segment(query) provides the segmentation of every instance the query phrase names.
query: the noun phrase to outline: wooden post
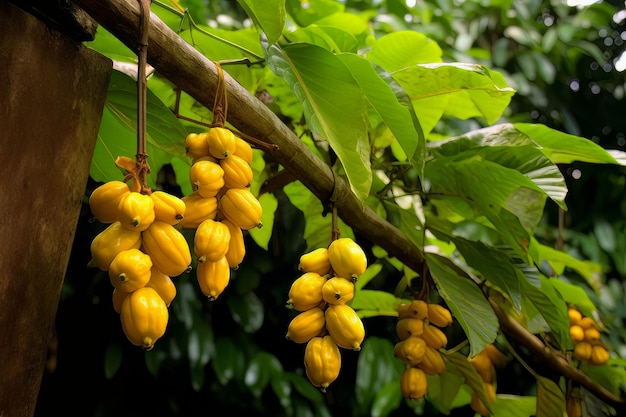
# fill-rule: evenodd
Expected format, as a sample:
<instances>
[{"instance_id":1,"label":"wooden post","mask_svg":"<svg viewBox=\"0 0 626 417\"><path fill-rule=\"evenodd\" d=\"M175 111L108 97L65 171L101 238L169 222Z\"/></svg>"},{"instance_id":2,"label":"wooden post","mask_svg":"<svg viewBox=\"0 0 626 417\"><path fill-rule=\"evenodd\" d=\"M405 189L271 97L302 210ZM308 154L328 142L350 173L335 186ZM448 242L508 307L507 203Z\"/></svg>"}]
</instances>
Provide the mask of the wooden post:
<instances>
[{"instance_id":1,"label":"wooden post","mask_svg":"<svg viewBox=\"0 0 626 417\"><path fill-rule=\"evenodd\" d=\"M5 0L0 1L0 137L0 277L0 416L30 416L34 414L60 293L68 263L102 113L112 63L109 59L82 45L79 39L73 39Z\"/></svg>"}]
</instances>

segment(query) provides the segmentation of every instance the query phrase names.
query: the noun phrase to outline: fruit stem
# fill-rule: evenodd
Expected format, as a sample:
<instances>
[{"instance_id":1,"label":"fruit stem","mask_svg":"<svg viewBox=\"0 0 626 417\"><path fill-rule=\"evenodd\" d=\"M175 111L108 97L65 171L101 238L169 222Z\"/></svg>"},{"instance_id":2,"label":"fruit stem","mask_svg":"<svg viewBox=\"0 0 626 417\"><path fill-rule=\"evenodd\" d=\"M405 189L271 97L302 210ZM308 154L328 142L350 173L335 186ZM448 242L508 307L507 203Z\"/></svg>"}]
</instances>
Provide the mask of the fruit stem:
<instances>
[{"instance_id":1,"label":"fruit stem","mask_svg":"<svg viewBox=\"0 0 626 417\"><path fill-rule=\"evenodd\" d=\"M139 0L140 8L139 34L138 59L137 88L138 103L137 108L137 152L136 156L137 178L142 191L148 189L146 182L146 177L150 170L147 161L148 156L146 151L147 95L146 69L147 63L147 50L149 34L150 16L150 0Z\"/></svg>"}]
</instances>

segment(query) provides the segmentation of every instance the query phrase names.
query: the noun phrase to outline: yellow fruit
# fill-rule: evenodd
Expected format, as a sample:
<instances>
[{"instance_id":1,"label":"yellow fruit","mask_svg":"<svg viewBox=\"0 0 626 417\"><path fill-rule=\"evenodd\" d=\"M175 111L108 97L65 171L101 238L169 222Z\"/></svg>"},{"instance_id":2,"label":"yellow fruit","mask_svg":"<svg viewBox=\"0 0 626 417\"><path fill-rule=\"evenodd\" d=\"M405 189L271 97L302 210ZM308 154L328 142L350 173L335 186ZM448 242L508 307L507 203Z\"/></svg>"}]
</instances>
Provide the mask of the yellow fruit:
<instances>
[{"instance_id":1,"label":"yellow fruit","mask_svg":"<svg viewBox=\"0 0 626 417\"><path fill-rule=\"evenodd\" d=\"M604 364L608 361L610 356L608 350L604 346L600 345L593 345L589 359L589 363L593 365L600 365Z\"/></svg>"},{"instance_id":2,"label":"yellow fruit","mask_svg":"<svg viewBox=\"0 0 626 417\"><path fill-rule=\"evenodd\" d=\"M588 342L582 341L583 342L578 342L574 347L574 356L576 359L583 360L589 360L591 356L593 349L592 345Z\"/></svg>"},{"instance_id":3,"label":"yellow fruit","mask_svg":"<svg viewBox=\"0 0 626 417\"><path fill-rule=\"evenodd\" d=\"M112 304L115 312L120 313L122 308L123 303L126 298L130 293L129 293L113 288L112 295Z\"/></svg>"},{"instance_id":4,"label":"yellow fruit","mask_svg":"<svg viewBox=\"0 0 626 417\"><path fill-rule=\"evenodd\" d=\"M186 136L185 142L186 154L194 160L210 155L209 150L209 146L207 140L208 132L203 132L201 133L191 133Z\"/></svg>"},{"instance_id":5,"label":"yellow fruit","mask_svg":"<svg viewBox=\"0 0 626 417\"><path fill-rule=\"evenodd\" d=\"M569 307L567 312L568 312L569 321L571 326L572 325L577 324L583 317L580 311L575 308L571 307Z\"/></svg>"},{"instance_id":6,"label":"yellow fruit","mask_svg":"<svg viewBox=\"0 0 626 417\"><path fill-rule=\"evenodd\" d=\"M151 258L154 266L163 273L171 277L177 276L190 269L191 259L191 253L187 242L184 236L173 226L163 222L155 221L147 230L142 233L144 250Z\"/></svg>"},{"instance_id":7,"label":"yellow fruit","mask_svg":"<svg viewBox=\"0 0 626 417\"><path fill-rule=\"evenodd\" d=\"M413 300L408 303L404 302L398 305L397 310L399 319L408 318L412 318L416 319L423 320L427 318L428 310L428 305L425 301L421 300Z\"/></svg>"},{"instance_id":8,"label":"yellow fruit","mask_svg":"<svg viewBox=\"0 0 626 417\"><path fill-rule=\"evenodd\" d=\"M420 369L412 367L404 369L400 379L400 385L402 396L411 400L417 400L423 398L427 392L427 381L426 374Z\"/></svg>"},{"instance_id":9,"label":"yellow fruit","mask_svg":"<svg viewBox=\"0 0 626 417\"><path fill-rule=\"evenodd\" d=\"M192 165L189 171L189 176L193 191L198 193L201 197L215 197L224 185L224 172L220 165L214 162L203 160L199 160Z\"/></svg>"},{"instance_id":10,"label":"yellow fruit","mask_svg":"<svg viewBox=\"0 0 626 417\"><path fill-rule=\"evenodd\" d=\"M600 341L601 336L599 331L594 327L590 327L590 328L584 330L584 340L592 344L594 344Z\"/></svg>"},{"instance_id":11,"label":"yellow fruit","mask_svg":"<svg viewBox=\"0 0 626 417\"><path fill-rule=\"evenodd\" d=\"M485 392L488 402L492 403L495 401L496 397L496 388L494 384L493 383L485 382L484 384L484 388Z\"/></svg>"},{"instance_id":12,"label":"yellow fruit","mask_svg":"<svg viewBox=\"0 0 626 417\"><path fill-rule=\"evenodd\" d=\"M250 165L253 159L253 150L249 143L244 140L238 137L237 136L235 140L236 144L236 148L233 155L237 155Z\"/></svg>"},{"instance_id":13,"label":"yellow fruit","mask_svg":"<svg viewBox=\"0 0 626 417\"><path fill-rule=\"evenodd\" d=\"M583 341L585 338L585 331L578 325L575 324L570 326L569 331L572 341L577 342Z\"/></svg>"},{"instance_id":14,"label":"yellow fruit","mask_svg":"<svg viewBox=\"0 0 626 417\"><path fill-rule=\"evenodd\" d=\"M242 230L231 222L225 219L221 222L228 227L231 236L229 245L228 250L225 256L231 268L236 269L244 259L246 251L244 236Z\"/></svg>"},{"instance_id":15,"label":"yellow fruit","mask_svg":"<svg viewBox=\"0 0 626 417\"><path fill-rule=\"evenodd\" d=\"M143 287L129 294L123 302L120 314L121 322L123 330L129 341L136 346L140 346L147 350L152 349L157 340L164 335L167 325L169 317L167 306L163 300L153 288L147 287Z\"/></svg>"},{"instance_id":16,"label":"yellow fruit","mask_svg":"<svg viewBox=\"0 0 626 417\"><path fill-rule=\"evenodd\" d=\"M224 171L224 186L227 188L246 188L250 186L253 178L253 172L249 164L243 159L236 155L230 155L229 157L221 160L220 165Z\"/></svg>"},{"instance_id":17,"label":"yellow fruit","mask_svg":"<svg viewBox=\"0 0 626 417\"><path fill-rule=\"evenodd\" d=\"M209 151L212 156L219 159L223 159L228 157L234 153L237 147L236 141L236 137L233 132L226 128L220 127L214 127L209 130L207 138L207 142L209 146Z\"/></svg>"},{"instance_id":18,"label":"yellow fruit","mask_svg":"<svg viewBox=\"0 0 626 417\"><path fill-rule=\"evenodd\" d=\"M501 351L493 344L490 344L485 347L483 351L486 356L491 360L495 367L503 367L506 363L508 359L506 355Z\"/></svg>"},{"instance_id":19,"label":"yellow fruit","mask_svg":"<svg viewBox=\"0 0 626 417\"><path fill-rule=\"evenodd\" d=\"M421 361L417 366L421 369L428 375L434 375L439 374L444 372L446 368L445 363L442 356L440 352L426 345L424 356Z\"/></svg>"},{"instance_id":20,"label":"yellow fruit","mask_svg":"<svg viewBox=\"0 0 626 417\"><path fill-rule=\"evenodd\" d=\"M408 318L399 319L396 324L396 332L399 338L403 340L411 336L422 336L424 329L424 321L420 319Z\"/></svg>"},{"instance_id":21,"label":"yellow fruit","mask_svg":"<svg viewBox=\"0 0 626 417\"><path fill-rule=\"evenodd\" d=\"M475 392L473 392L471 398L471 400L470 405L473 411L484 417L486 417L490 415L489 411L485 405Z\"/></svg>"},{"instance_id":22,"label":"yellow fruit","mask_svg":"<svg viewBox=\"0 0 626 417\"><path fill-rule=\"evenodd\" d=\"M441 327L445 327L451 324L453 320L450 311L444 307L440 305L436 304L428 304L428 311L427 318L430 323L436 326Z\"/></svg>"},{"instance_id":23,"label":"yellow fruit","mask_svg":"<svg viewBox=\"0 0 626 417\"><path fill-rule=\"evenodd\" d=\"M307 272L296 279L291 285L288 295L289 298L287 304L291 305L295 310L301 312L309 310L315 307L319 307L323 302L322 286L326 283L327 279L319 274L312 272Z\"/></svg>"},{"instance_id":24,"label":"yellow fruit","mask_svg":"<svg viewBox=\"0 0 626 417\"><path fill-rule=\"evenodd\" d=\"M324 301L330 304L344 304L352 299L354 295L354 283L344 278L338 277L334 277L327 280L322 287L322 294Z\"/></svg>"},{"instance_id":25,"label":"yellow fruit","mask_svg":"<svg viewBox=\"0 0 626 417\"><path fill-rule=\"evenodd\" d=\"M119 202L129 194L130 194L130 190L127 184L121 181L110 181L101 185L94 190L90 196L89 201L89 205L94 218L103 223L111 223L119 219Z\"/></svg>"},{"instance_id":26,"label":"yellow fruit","mask_svg":"<svg viewBox=\"0 0 626 417\"><path fill-rule=\"evenodd\" d=\"M340 238L332 241L328 248L328 255L331 266L336 276L347 278L354 278L364 273L367 268L367 259L365 254L361 247L350 238Z\"/></svg>"},{"instance_id":27,"label":"yellow fruit","mask_svg":"<svg viewBox=\"0 0 626 417\"><path fill-rule=\"evenodd\" d=\"M323 393L331 383L336 380L339 374L341 366L341 355L337 345L330 336L327 335L322 337L318 336L311 338L307 343L304 354L304 362L306 374L313 386L320 387Z\"/></svg>"},{"instance_id":28,"label":"yellow fruit","mask_svg":"<svg viewBox=\"0 0 626 417\"><path fill-rule=\"evenodd\" d=\"M220 296L229 284L231 271L227 261L225 257L221 257L218 261L212 262L209 261L197 264L196 273L198 284L203 294L208 297L209 301L214 301Z\"/></svg>"},{"instance_id":29,"label":"yellow fruit","mask_svg":"<svg viewBox=\"0 0 626 417\"><path fill-rule=\"evenodd\" d=\"M186 209L185 201L178 197L163 191L155 191L150 194L150 198L152 199L154 204L155 220L164 222L173 225L178 224L184 217Z\"/></svg>"},{"instance_id":30,"label":"yellow fruit","mask_svg":"<svg viewBox=\"0 0 626 417\"><path fill-rule=\"evenodd\" d=\"M415 336L411 336L399 342L394 345L394 355L405 364L414 367L418 365L424 358L427 346L425 341L421 337Z\"/></svg>"},{"instance_id":31,"label":"yellow fruit","mask_svg":"<svg viewBox=\"0 0 626 417\"><path fill-rule=\"evenodd\" d=\"M167 275L163 273L153 266L151 270L150 279L144 286L154 288L165 303L168 308L177 294L177 290L175 285L171 278Z\"/></svg>"},{"instance_id":32,"label":"yellow fruit","mask_svg":"<svg viewBox=\"0 0 626 417\"><path fill-rule=\"evenodd\" d=\"M575 396L569 395L566 401L566 411L568 417L582 417L582 408L581 399L579 396Z\"/></svg>"},{"instance_id":33,"label":"yellow fruit","mask_svg":"<svg viewBox=\"0 0 626 417\"><path fill-rule=\"evenodd\" d=\"M227 225L218 221L208 219L201 223L196 230L194 240L194 251L198 258L198 263L207 262L215 262L225 256L228 250L231 238L229 229Z\"/></svg>"},{"instance_id":34,"label":"yellow fruit","mask_svg":"<svg viewBox=\"0 0 626 417\"><path fill-rule=\"evenodd\" d=\"M124 292L131 292L137 289L145 286L150 279L152 264L150 256L137 249L128 249L117 254L110 265L108 273L110 281L114 288Z\"/></svg>"},{"instance_id":35,"label":"yellow fruit","mask_svg":"<svg viewBox=\"0 0 626 417\"><path fill-rule=\"evenodd\" d=\"M300 258L298 267L300 271L307 272L314 272L318 274L323 276L329 274L331 269L330 262L328 256L328 248L318 248L304 254Z\"/></svg>"},{"instance_id":36,"label":"yellow fruit","mask_svg":"<svg viewBox=\"0 0 626 417\"><path fill-rule=\"evenodd\" d=\"M585 330L591 328L597 328L595 321L590 317L583 317L578 323L579 326Z\"/></svg>"},{"instance_id":37,"label":"yellow fruit","mask_svg":"<svg viewBox=\"0 0 626 417\"><path fill-rule=\"evenodd\" d=\"M220 199L219 204L219 208L224 217L243 230L249 230L258 227L262 227L261 219L262 211L262 206L256 197L247 188L243 189L235 189L228 189Z\"/></svg>"},{"instance_id":38,"label":"yellow fruit","mask_svg":"<svg viewBox=\"0 0 626 417\"><path fill-rule=\"evenodd\" d=\"M88 265L97 267L103 271L108 271L111 263L117 254L125 250L132 249L139 249L142 243L142 237L141 232L133 231L123 227L118 220L110 225L93 239L90 247L91 255L91 259Z\"/></svg>"},{"instance_id":39,"label":"yellow fruit","mask_svg":"<svg viewBox=\"0 0 626 417\"><path fill-rule=\"evenodd\" d=\"M430 323L425 323L424 326L422 338L425 340L427 345L434 349L442 348L446 346L448 341L446 335L441 330L436 327L429 324Z\"/></svg>"},{"instance_id":40,"label":"yellow fruit","mask_svg":"<svg viewBox=\"0 0 626 417\"><path fill-rule=\"evenodd\" d=\"M290 340L296 343L306 343L314 337L319 336L324 332L326 323L325 319L324 310L318 307L315 307L298 314L290 321L286 337Z\"/></svg>"},{"instance_id":41,"label":"yellow fruit","mask_svg":"<svg viewBox=\"0 0 626 417\"><path fill-rule=\"evenodd\" d=\"M186 206L184 218L177 225L185 229L196 229L204 220L211 219L215 219L217 213L218 201L216 197L203 197L195 191L191 195L181 197Z\"/></svg>"},{"instance_id":42,"label":"yellow fruit","mask_svg":"<svg viewBox=\"0 0 626 417\"><path fill-rule=\"evenodd\" d=\"M468 357L468 362L470 362L485 383L494 383L496 376L496 372L495 367L493 363L490 359L485 350L484 350L473 357Z\"/></svg>"},{"instance_id":43,"label":"yellow fruit","mask_svg":"<svg viewBox=\"0 0 626 417\"><path fill-rule=\"evenodd\" d=\"M348 305L342 304L337 305L329 305L326 309L325 313L326 323L326 327L330 335L339 347L359 351L365 336L365 329L362 321L354 309Z\"/></svg>"},{"instance_id":44,"label":"yellow fruit","mask_svg":"<svg viewBox=\"0 0 626 417\"><path fill-rule=\"evenodd\" d=\"M123 227L140 232L146 230L152 223L155 219L154 203L150 196L136 192L132 192L120 201L119 210L119 219Z\"/></svg>"}]
</instances>

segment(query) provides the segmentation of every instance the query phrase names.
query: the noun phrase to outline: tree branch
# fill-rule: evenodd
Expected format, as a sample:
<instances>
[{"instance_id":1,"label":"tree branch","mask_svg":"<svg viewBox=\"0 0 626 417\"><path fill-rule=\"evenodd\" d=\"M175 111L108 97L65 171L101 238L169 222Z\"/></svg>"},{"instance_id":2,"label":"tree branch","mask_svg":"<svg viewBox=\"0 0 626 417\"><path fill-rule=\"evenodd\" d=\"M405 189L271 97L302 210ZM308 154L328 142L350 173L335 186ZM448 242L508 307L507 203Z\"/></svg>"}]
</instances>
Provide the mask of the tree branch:
<instances>
[{"instance_id":1,"label":"tree branch","mask_svg":"<svg viewBox=\"0 0 626 417\"><path fill-rule=\"evenodd\" d=\"M225 72L225 78L229 107L229 123L242 132L271 144L276 144L277 148L268 147L266 153L287 169L320 200L327 201L334 194L338 215L356 232L385 249L389 255L397 258L413 270L421 272L424 261L423 253L399 230L362 203L350 189L349 185L343 177L334 177L331 168L313 154L299 138L267 107ZM218 79L218 72L215 64L200 53L163 23L157 16L153 15L151 19L148 53L148 62L164 77L209 109L213 107ZM497 305L491 303L500 321L502 331L525 346L558 372L578 382L599 397L615 404L623 404L623 401L589 379L586 375L546 350L542 342L504 313ZM136 27L139 19L139 6L132 0L105 1L101 0L73 0L99 23L130 48L135 51L137 47Z\"/></svg>"}]
</instances>

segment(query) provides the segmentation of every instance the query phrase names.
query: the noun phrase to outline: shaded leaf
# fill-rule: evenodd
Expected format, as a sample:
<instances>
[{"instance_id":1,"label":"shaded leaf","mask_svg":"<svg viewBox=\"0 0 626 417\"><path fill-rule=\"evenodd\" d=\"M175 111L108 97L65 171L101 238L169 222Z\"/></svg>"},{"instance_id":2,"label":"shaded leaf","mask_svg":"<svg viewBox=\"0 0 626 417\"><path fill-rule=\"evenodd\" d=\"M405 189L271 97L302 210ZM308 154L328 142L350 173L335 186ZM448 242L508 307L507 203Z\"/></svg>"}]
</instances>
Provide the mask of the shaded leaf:
<instances>
[{"instance_id":1,"label":"shaded leaf","mask_svg":"<svg viewBox=\"0 0 626 417\"><path fill-rule=\"evenodd\" d=\"M537 376L537 394L536 417L547 417L562 416L565 409L565 398L564 394L557 384L551 380L540 376Z\"/></svg>"}]
</instances>

